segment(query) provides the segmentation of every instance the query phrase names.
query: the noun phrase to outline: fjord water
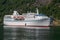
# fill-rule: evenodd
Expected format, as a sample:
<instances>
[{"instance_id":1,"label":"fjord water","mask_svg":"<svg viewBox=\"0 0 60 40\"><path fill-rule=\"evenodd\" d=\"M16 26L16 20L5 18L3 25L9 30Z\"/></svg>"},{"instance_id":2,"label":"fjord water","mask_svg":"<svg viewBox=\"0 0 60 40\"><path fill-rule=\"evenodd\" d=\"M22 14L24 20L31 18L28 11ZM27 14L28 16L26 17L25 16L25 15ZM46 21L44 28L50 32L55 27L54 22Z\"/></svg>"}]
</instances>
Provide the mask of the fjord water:
<instances>
[{"instance_id":1,"label":"fjord water","mask_svg":"<svg viewBox=\"0 0 60 40\"><path fill-rule=\"evenodd\" d=\"M49 29L33 29L21 28L9 28L9 26L7 27L1 26L0 29L0 40L4 39L5 40L60 40L60 27L52 27ZM3 30L4 30L4 31L3 32ZM3 39L3 37L4 37L4 38Z\"/></svg>"},{"instance_id":2,"label":"fjord water","mask_svg":"<svg viewBox=\"0 0 60 40\"><path fill-rule=\"evenodd\" d=\"M15 26L10 27L12 26L4 26L4 40L49 40L50 36L50 29L45 29L33 28L20 28L22 27L18 28L18 26L13 27Z\"/></svg>"},{"instance_id":3,"label":"fjord water","mask_svg":"<svg viewBox=\"0 0 60 40\"><path fill-rule=\"evenodd\" d=\"M0 25L0 40L3 40L3 27L4 26Z\"/></svg>"}]
</instances>

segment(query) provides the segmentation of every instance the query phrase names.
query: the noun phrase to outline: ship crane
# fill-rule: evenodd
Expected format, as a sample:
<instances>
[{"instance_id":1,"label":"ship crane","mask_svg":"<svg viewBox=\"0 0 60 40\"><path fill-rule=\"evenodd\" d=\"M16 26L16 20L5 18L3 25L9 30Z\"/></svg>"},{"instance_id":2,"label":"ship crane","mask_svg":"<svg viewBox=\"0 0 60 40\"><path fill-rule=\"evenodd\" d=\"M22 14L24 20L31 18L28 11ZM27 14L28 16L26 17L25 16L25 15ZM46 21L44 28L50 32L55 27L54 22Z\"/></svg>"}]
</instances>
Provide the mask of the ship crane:
<instances>
[{"instance_id":1,"label":"ship crane","mask_svg":"<svg viewBox=\"0 0 60 40\"><path fill-rule=\"evenodd\" d=\"M13 14L13 18L19 20L24 20L24 17L22 15L18 15L20 14L16 11L14 11Z\"/></svg>"}]
</instances>

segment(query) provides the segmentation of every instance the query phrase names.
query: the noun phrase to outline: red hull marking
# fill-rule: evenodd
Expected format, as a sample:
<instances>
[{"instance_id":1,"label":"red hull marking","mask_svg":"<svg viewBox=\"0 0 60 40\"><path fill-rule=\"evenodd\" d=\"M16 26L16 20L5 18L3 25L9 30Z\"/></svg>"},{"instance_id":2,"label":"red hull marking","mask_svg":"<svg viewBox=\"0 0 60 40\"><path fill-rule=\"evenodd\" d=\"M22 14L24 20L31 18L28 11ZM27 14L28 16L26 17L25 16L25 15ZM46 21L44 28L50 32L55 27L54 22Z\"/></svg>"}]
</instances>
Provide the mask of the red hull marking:
<instances>
[{"instance_id":1,"label":"red hull marking","mask_svg":"<svg viewBox=\"0 0 60 40\"><path fill-rule=\"evenodd\" d=\"M29 27L50 27L48 26L39 26L27 25Z\"/></svg>"},{"instance_id":2,"label":"red hull marking","mask_svg":"<svg viewBox=\"0 0 60 40\"><path fill-rule=\"evenodd\" d=\"M41 26L29 25L6 25L9 26L15 26L26 27L50 27L48 26Z\"/></svg>"}]
</instances>

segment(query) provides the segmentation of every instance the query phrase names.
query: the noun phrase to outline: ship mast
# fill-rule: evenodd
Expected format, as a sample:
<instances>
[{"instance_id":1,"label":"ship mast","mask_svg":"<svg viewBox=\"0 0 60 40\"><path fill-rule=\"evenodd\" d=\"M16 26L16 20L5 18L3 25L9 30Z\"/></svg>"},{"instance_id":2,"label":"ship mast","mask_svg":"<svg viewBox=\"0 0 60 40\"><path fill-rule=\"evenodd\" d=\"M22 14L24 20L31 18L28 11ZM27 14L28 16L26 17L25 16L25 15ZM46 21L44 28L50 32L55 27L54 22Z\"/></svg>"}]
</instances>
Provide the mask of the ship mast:
<instances>
[{"instance_id":1,"label":"ship mast","mask_svg":"<svg viewBox=\"0 0 60 40\"><path fill-rule=\"evenodd\" d=\"M38 16L39 13L38 8L36 8L37 14Z\"/></svg>"}]
</instances>

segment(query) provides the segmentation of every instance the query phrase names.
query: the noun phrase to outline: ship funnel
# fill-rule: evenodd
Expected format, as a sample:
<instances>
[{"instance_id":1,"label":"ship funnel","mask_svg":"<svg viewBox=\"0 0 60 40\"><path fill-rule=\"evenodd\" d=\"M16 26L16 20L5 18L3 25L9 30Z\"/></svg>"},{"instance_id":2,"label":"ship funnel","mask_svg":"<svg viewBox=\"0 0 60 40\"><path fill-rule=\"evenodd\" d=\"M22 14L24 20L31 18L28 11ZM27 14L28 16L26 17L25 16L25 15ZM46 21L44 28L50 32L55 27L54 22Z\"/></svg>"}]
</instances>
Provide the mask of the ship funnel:
<instances>
[{"instance_id":1,"label":"ship funnel","mask_svg":"<svg viewBox=\"0 0 60 40\"><path fill-rule=\"evenodd\" d=\"M38 8L36 8L37 14L39 14Z\"/></svg>"},{"instance_id":2,"label":"ship funnel","mask_svg":"<svg viewBox=\"0 0 60 40\"><path fill-rule=\"evenodd\" d=\"M20 14L16 11L13 11L13 15L18 15Z\"/></svg>"}]
</instances>

